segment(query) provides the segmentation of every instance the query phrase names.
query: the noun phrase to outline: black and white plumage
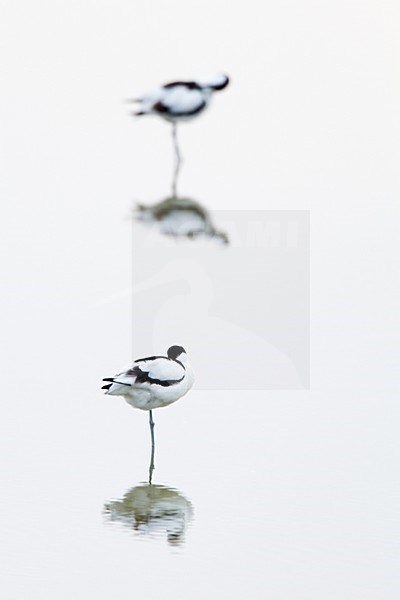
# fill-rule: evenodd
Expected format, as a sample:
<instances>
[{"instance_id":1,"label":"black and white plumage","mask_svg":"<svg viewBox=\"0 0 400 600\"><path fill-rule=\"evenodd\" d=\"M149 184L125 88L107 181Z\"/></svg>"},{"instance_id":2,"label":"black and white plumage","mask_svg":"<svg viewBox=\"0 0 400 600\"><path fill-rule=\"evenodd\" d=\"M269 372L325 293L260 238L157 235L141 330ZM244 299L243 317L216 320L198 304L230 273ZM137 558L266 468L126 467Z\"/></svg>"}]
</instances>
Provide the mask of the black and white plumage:
<instances>
[{"instance_id":1,"label":"black and white plumage","mask_svg":"<svg viewBox=\"0 0 400 600\"><path fill-rule=\"evenodd\" d=\"M210 79L200 79L189 81L176 81L165 84L147 93L135 100L138 104L138 110L133 114L140 115L155 114L170 122L174 123L181 121L189 120L197 116L207 108L214 92L224 89L229 84L229 76L222 74Z\"/></svg>"},{"instance_id":2,"label":"black and white plumage","mask_svg":"<svg viewBox=\"0 0 400 600\"><path fill-rule=\"evenodd\" d=\"M178 400L188 392L194 383L194 374L188 362L186 352L183 347L175 345L169 348L166 356L153 356L136 360L133 366L111 378L102 379L107 383L101 388L106 390L106 394L121 396L133 407L149 411L149 418L152 448L149 472L149 483L152 483L152 475L154 468L154 454L155 450L154 429L154 423L151 410L167 406Z\"/></svg>"},{"instance_id":3,"label":"black and white plumage","mask_svg":"<svg viewBox=\"0 0 400 600\"><path fill-rule=\"evenodd\" d=\"M104 379L107 383L102 389L106 389L106 394L111 395L123 396L127 403L136 408L143 410L151 410L166 406L176 401L186 394L192 386L194 381L193 372L188 362L185 350L180 346L173 346L168 349L167 356L153 356L136 360L132 367L111 378Z\"/></svg>"},{"instance_id":4,"label":"black and white plumage","mask_svg":"<svg viewBox=\"0 0 400 600\"><path fill-rule=\"evenodd\" d=\"M228 75L222 74L209 79L200 79L188 81L176 81L165 84L132 101L138 104L138 108L133 114L137 116L148 115L157 115L172 124L172 134L175 153L175 165L172 186L172 196L177 196L177 183L182 159L177 138L177 123L181 121L188 121L200 115L208 106L214 92L222 90L227 87L229 80Z\"/></svg>"}]
</instances>

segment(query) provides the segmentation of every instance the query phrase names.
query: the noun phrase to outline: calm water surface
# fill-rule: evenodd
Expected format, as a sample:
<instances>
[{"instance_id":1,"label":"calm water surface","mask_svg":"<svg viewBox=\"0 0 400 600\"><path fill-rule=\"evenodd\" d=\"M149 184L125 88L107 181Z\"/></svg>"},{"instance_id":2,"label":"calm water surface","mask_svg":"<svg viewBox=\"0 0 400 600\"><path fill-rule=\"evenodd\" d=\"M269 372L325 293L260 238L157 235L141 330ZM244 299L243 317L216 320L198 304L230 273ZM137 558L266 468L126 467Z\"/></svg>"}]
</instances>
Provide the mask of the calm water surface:
<instances>
[{"instance_id":1,"label":"calm water surface","mask_svg":"<svg viewBox=\"0 0 400 600\"><path fill-rule=\"evenodd\" d=\"M277 598L311 598L323 591L325 598L337 598L338 590L357 585L366 599L377 597L370 581L377 582L396 557L392 528L398 497L384 470L392 465L394 431L373 398L365 398L363 412L352 397L322 396L305 392L255 393L195 392L169 409L156 411L157 452L153 486L146 485L149 445L147 414L133 410L121 400L105 397L90 391L90 382L83 378L80 393L40 395L42 406L35 402L22 413L14 411L13 426L1 437L8 440L10 469L2 495L5 578L12 598L78 597L121 598L139 593L145 598L206 597L263 598L266 591ZM326 580L338 573L342 579L333 587L326 588ZM379 436L379 447L371 444L371 435Z\"/></svg>"},{"instance_id":2,"label":"calm water surface","mask_svg":"<svg viewBox=\"0 0 400 600\"><path fill-rule=\"evenodd\" d=\"M174 405L156 411L156 466L151 489L147 484L150 451L148 414L131 409L122 399L102 395L101 379L125 365L131 355L131 295L117 295L113 302L98 303L120 289L120 283L131 270L130 220L115 219L112 237L108 218L96 212L77 222L72 212L56 211L54 225L37 238L35 230L27 226L13 258L16 265L23 256L24 279L15 279L12 266L7 273L9 285L4 304L10 315L18 314L22 336L15 336L15 319L9 318L4 331L8 341L4 360L9 374L3 385L3 413L0 442L5 462L1 500L3 572L7 600L30 600L84 598L123 598L140 595L144 598L227 598L328 599L346 597L376 600L383 585L389 599L396 585L391 578L397 561L397 539L395 533L399 492L395 477L398 404L395 394L374 392L374 370L370 375L370 387L360 395L348 377L345 390L338 387L329 365L338 364L336 347L324 344L313 360L315 374L312 391L218 391L195 389ZM323 332L325 316L316 316ZM36 251L28 253L33 239Z\"/></svg>"}]
</instances>

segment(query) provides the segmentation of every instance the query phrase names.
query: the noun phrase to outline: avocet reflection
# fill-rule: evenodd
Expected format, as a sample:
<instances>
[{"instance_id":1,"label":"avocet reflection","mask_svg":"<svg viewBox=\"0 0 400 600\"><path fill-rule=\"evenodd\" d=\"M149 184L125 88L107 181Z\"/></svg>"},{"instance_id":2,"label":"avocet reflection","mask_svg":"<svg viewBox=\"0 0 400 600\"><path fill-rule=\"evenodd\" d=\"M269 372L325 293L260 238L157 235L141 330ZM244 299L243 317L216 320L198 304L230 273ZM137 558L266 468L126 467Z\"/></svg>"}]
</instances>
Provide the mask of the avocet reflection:
<instances>
[{"instance_id":1,"label":"avocet reflection","mask_svg":"<svg viewBox=\"0 0 400 600\"><path fill-rule=\"evenodd\" d=\"M215 226L207 209L201 203L189 198L181 198L173 196L151 205L137 204L134 216L137 220L150 224L155 224L158 226L160 233L178 238L197 239L209 238L223 244L229 244L228 236L223 232L218 230Z\"/></svg>"},{"instance_id":2,"label":"avocet reflection","mask_svg":"<svg viewBox=\"0 0 400 600\"><path fill-rule=\"evenodd\" d=\"M193 506L180 492L175 489L160 485L144 483L136 486L127 491L121 500L112 501L106 504L104 508L107 519L112 522L118 522L131 529L136 535L154 537L166 536L169 545L180 545L184 540L184 535L188 525L193 517Z\"/></svg>"}]
</instances>

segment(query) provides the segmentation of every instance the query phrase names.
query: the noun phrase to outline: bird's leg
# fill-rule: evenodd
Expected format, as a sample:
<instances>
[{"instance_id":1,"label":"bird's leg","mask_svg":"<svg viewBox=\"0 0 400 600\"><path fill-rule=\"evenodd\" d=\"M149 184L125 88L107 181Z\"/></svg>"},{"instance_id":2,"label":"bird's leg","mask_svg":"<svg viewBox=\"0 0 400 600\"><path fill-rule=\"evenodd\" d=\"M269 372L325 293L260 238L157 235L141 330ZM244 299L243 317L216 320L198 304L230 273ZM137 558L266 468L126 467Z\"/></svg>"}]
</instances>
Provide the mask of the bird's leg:
<instances>
[{"instance_id":1,"label":"bird's leg","mask_svg":"<svg viewBox=\"0 0 400 600\"><path fill-rule=\"evenodd\" d=\"M151 436L151 457L149 471L149 484L153 483L152 482L152 477L155 466L154 465L155 444L154 435L154 427L155 423L154 423L152 415L152 411L150 409L149 414L149 420Z\"/></svg>"},{"instance_id":2,"label":"bird's leg","mask_svg":"<svg viewBox=\"0 0 400 600\"><path fill-rule=\"evenodd\" d=\"M173 180L172 185L172 196L177 198L177 186L180 169L182 158L179 148L177 137L177 124L173 122L172 127L172 134L175 153L175 164Z\"/></svg>"}]
</instances>

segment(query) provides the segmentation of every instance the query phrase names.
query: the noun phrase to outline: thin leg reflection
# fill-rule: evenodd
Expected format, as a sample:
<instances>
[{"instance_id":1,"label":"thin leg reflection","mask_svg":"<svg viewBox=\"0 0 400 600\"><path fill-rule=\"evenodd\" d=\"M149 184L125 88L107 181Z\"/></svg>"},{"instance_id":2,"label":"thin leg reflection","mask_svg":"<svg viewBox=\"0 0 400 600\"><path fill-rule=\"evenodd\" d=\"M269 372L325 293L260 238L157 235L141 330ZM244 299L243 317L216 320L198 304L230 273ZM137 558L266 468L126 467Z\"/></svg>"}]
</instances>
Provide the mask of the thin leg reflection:
<instances>
[{"instance_id":1,"label":"thin leg reflection","mask_svg":"<svg viewBox=\"0 0 400 600\"><path fill-rule=\"evenodd\" d=\"M169 544L174 546L181 545L184 541L185 533L189 524L193 517L193 507L190 501L176 489L157 484L140 484L129 489L121 499L107 503L104 508L105 515L110 522L118 522L132 530L136 535L149 537L154 539L165 535Z\"/></svg>"},{"instance_id":2,"label":"thin leg reflection","mask_svg":"<svg viewBox=\"0 0 400 600\"><path fill-rule=\"evenodd\" d=\"M177 197L177 187L179 174L182 161L182 156L180 152L177 136L177 126L176 122L172 124L172 134L173 142L175 153L175 163L173 179L172 184L172 197Z\"/></svg>"}]
</instances>

